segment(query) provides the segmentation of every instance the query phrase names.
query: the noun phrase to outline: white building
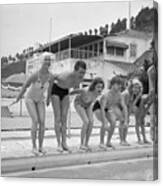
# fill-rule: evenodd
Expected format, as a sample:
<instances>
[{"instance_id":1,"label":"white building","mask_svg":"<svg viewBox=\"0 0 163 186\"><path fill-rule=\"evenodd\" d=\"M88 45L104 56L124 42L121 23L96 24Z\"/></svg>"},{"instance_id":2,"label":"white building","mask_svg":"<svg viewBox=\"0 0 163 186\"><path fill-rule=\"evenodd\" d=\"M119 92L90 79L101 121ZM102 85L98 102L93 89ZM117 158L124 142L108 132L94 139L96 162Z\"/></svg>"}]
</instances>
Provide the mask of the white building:
<instances>
[{"instance_id":1,"label":"white building","mask_svg":"<svg viewBox=\"0 0 163 186\"><path fill-rule=\"evenodd\" d=\"M87 64L87 73L85 79L89 81L91 79L96 76L99 76L103 78L105 82L109 82L107 81L116 74L126 75L130 72L134 70L135 66L134 63L144 52L150 48L150 44L152 39L152 35L141 32L131 30L127 30L116 34L108 35L104 37L100 35L90 35L76 34L72 34L54 42L47 44L34 52L52 52L54 55L54 61L52 65L52 72L57 73L63 71L72 70L75 62L78 60L84 60ZM29 68L31 68L30 62L27 62L27 74ZM37 67L39 65L34 65Z\"/></svg>"}]
</instances>

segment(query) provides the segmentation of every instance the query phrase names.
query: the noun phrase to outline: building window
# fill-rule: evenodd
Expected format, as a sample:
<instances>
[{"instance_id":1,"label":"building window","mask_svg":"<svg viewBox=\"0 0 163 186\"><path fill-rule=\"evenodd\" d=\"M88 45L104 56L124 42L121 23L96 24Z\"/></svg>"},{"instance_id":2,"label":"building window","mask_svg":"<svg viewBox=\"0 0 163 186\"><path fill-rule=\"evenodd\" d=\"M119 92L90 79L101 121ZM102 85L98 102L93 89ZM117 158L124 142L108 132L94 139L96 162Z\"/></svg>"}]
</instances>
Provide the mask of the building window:
<instances>
[{"instance_id":1,"label":"building window","mask_svg":"<svg viewBox=\"0 0 163 186\"><path fill-rule=\"evenodd\" d=\"M131 43L130 46L130 57L136 57L137 53L137 45L135 43Z\"/></svg>"},{"instance_id":2,"label":"building window","mask_svg":"<svg viewBox=\"0 0 163 186\"><path fill-rule=\"evenodd\" d=\"M122 48L116 48L116 56L124 56L124 49Z\"/></svg>"},{"instance_id":3,"label":"building window","mask_svg":"<svg viewBox=\"0 0 163 186\"><path fill-rule=\"evenodd\" d=\"M103 54L103 42L100 42L99 50L100 54Z\"/></svg>"},{"instance_id":4,"label":"building window","mask_svg":"<svg viewBox=\"0 0 163 186\"><path fill-rule=\"evenodd\" d=\"M94 45L94 56L97 56L98 48L98 44L96 42Z\"/></svg>"},{"instance_id":5,"label":"building window","mask_svg":"<svg viewBox=\"0 0 163 186\"><path fill-rule=\"evenodd\" d=\"M114 47L107 47L107 54L112 55L114 55Z\"/></svg>"}]
</instances>

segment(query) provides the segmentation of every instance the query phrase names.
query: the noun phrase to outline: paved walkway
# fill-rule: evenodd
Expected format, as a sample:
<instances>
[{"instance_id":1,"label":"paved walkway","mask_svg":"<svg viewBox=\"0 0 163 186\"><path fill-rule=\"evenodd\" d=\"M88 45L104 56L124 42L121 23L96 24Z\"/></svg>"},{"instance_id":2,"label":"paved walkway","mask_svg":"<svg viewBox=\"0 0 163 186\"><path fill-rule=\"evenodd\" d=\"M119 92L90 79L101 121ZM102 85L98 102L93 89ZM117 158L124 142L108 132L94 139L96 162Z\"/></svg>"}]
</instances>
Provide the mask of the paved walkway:
<instances>
[{"instance_id":1,"label":"paved walkway","mask_svg":"<svg viewBox=\"0 0 163 186\"><path fill-rule=\"evenodd\" d=\"M2 128L1 137L1 154L2 160L12 159L29 158L35 156L31 152L32 147L31 143L30 132L31 122L28 116L24 104L23 107L23 117L18 116L19 107L18 103L9 109L14 113L14 118L1 118L1 130ZM46 128L51 130L46 130L44 143L44 147L47 152L46 156L56 155L61 154L56 151L57 144L54 132L53 115L51 107L47 107L46 124ZM67 139L68 146L69 146L73 153L79 153L80 137L80 133L81 121L78 115L77 115L72 108L70 120L69 119L68 123L71 127L76 129L71 130L71 137ZM118 129L115 130L115 134L113 136L112 142L115 146L117 150L122 150L127 148L131 149L136 148L152 147L152 145L137 144L137 141L134 127L130 127L128 135L128 141L131 145L127 147L121 146L119 144L119 140ZM93 131L90 140L90 146L92 147L92 151L95 152L100 151L98 146L100 141L99 134L99 129L100 123L95 120L94 125L96 127ZM13 100L3 100L3 105L7 105ZM149 127L146 128L147 135L147 139L150 139L149 134ZM133 126L133 122L131 122L130 126ZM110 151L111 149L107 149Z\"/></svg>"},{"instance_id":2,"label":"paved walkway","mask_svg":"<svg viewBox=\"0 0 163 186\"><path fill-rule=\"evenodd\" d=\"M15 132L2 132L1 139L1 155L2 159L24 158L32 157L34 156L31 152L32 147L31 142L30 135L30 131L22 132L19 131ZM130 128L128 136L128 142L132 145L125 147L127 146L120 146L119 143L119 139L118 130L117 128L113 137L112 142L116 149L120 149L131 148L131 149L136 148L141 148L147 146L147 147L152 146L151 144L143 145L137 144L137 141L135 133L133 128ZM54 131L50 130L45 132L45 137L44 144L44 148L47 152L46 156L47 155L54 155L61 154L56 150L57 144L56 139L54 133ZM72 134L70 138L67 138L67 142L73 154L79 152L80 138L80 130L72 130ZM92 151L95 152L100 150L98 146L100 138L99 137L99 129L93 129L93 131L90 140L90 146L92 147ZM149 139L149 129L147 129L147 139ZM107 149L110 150L112 149Z\"/></svg>"}]
</instances>

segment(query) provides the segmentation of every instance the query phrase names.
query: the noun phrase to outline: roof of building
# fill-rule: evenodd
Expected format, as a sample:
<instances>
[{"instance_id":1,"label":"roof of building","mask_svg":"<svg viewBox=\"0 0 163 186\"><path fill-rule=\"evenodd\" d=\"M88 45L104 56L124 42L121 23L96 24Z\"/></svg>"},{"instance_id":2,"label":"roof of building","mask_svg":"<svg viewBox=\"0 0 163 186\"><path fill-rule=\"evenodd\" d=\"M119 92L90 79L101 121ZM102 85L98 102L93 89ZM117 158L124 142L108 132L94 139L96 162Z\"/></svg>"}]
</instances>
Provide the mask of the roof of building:
<instances>
[{"instance_id":1,"label":"roof of building","mask_svg":"<svg viewBox=\"0 0 163 186\"><path fill-rule=\"evenodd\" d=\"M130 29L131 30L125 30L121 32L117 33L116 32L116 36L130 37L134 38L132 37L137 38L144 39L148 39L152 38L153 34L151 33L139 31Z\"/></svg>"},{"instance_id":2,"label":"roof of building","mask_svg":"<svg viewBox=\"0 0 163 186\"><path fill-rule=\"evenodd\" d=\"M123 42L111 41L106 41L106 46L109 47L117 47L127 49L128 47L128 45L127 44Z\"/></svg>"},{"instance_id":3,"label":"roof of building","mask_svg":"<svg viewBox=\"0 0 163 186\"><path fill-rule=\"evenodd\" d=\"M153 51L151 50L146 50L139 58L138 57L134 63L138 68L140 66L143 65L145 59L152 59L153 53Z\"/></svg>"},{"instance_id":4,"label":"roof of building","mask_svg":"<svg viewBox=\"0 0 163 186\"><path fill-rule=\"evenodd\" d=\"M132 63L128 63L119 61L120 62L116 61L109 61L107 62L119 68L120 69L121 69L125 72L127 73L125 74L132 72L136 69L136 65Z\"/></svg>"}]
</instances>

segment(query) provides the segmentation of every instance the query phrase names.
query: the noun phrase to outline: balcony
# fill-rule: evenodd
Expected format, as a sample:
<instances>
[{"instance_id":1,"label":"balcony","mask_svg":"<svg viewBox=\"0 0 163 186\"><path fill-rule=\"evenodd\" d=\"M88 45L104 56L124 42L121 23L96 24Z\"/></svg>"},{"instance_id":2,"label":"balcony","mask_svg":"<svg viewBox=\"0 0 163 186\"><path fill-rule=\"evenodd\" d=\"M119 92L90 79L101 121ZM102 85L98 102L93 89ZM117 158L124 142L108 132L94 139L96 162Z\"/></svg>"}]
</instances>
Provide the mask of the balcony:
<instances>
[{"instance_id":1,"label":"balcony","mask_svg":"<svg viewBox=\"0 0 163 186\"><path fill-rule=\"evenodd\" d=\"M103 54L99 52L85 50L77 49L68 49L55 53L55 61L61 61L69 58L78 59L86 59L93 60L93 61L100 57L102 57Z\"/></svg>"}]
</instances>

